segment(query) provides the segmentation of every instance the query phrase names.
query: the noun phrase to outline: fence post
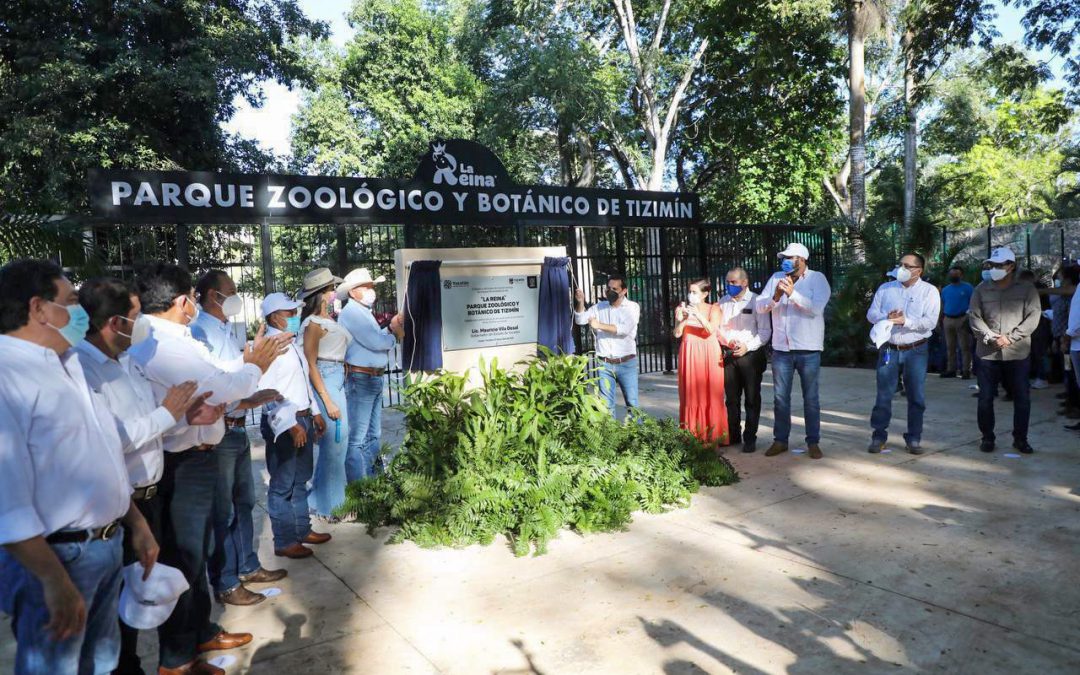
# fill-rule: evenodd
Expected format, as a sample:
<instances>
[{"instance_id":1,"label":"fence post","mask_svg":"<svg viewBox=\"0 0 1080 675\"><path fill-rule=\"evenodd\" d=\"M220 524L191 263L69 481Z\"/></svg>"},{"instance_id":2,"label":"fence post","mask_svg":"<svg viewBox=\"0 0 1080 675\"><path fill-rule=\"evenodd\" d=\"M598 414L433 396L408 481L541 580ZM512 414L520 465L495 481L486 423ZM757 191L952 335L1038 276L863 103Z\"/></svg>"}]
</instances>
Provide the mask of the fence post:
<instances>
[{"instance_id":1,"label":"fence post","mask_svg":"<svg viewBox=\"0 0 1080 675\"><path fill-rule=\"evenodd\" d=\"M943 224L942 229L942 264L944 265L947 261L947 229Z\"/></svg>"},{"instance_id":2,"label":"fence post","mask_svg":"<svg viewBox=\"0 0 1080 675\"><path fill-rule=\"evenodd\" d=\"M620 224L616 226L616 249L618 273L622 275L627 275L626 264L625 237L623 226Z\"/></svg>"},{"instance_id":3,"label":"fence post","mask_svg":"<svg viewBox=\"0 0 1080 675\"><path fill-rule=\"evenodd\" d=\"M336 234L337 258L338 274L343 277L347 274L348 270L347 226L343 224L339 224L335 226Z\"/></svg>"},{"instance_id":4,"label":"fence post","mask_svg":"<svg viewBox=\"0 0 1080 675\"><path fill-rule=\"evenodd\" d=\"M1031 268L1031 238L1030 225L1027 225L1025 229L1025 240L1026 262L1026 268L1030 270Z\"/></svg>"},{"instance_id":5,"label":"fence post","mask_svg":"<svg viewBox=\"0 0 1080 675\"><path fill-rule=\"evenodd\" d=\"M1061 225L1060 232L1060 253L1061 251L1060 260L1063 261L1067 258L1066 254L1065 227Z\"/></svg>"},{"instance_id":6,"label":"fence post","mask_svg":"<svg viewBox=\"0 0 1080 675\"><path fill-rule=\"evenodd\" d=\"M826 278L830 285L834 283L833 264L834 264L832 226L830 225L825 228L823 235L824 239L824 257Z\"/></svg>"},{"instance_id":7,"label":"fence post","mask_svg":"<svg viewBox=\"0 0 1080 675\"><path fill-rule=\"evenodd\" d=\"M992 225L988 225L986 229L987 242L987 257L989 258L992 253Z\"/></svg>"},{"instance_id":8,"label":"fence post","mask_svg":"<svg viewBox=\"0 0 1080 675\"><path fill-rule=\"evenodd\" d=\"M260 238L260 253L263 278L264 294L268 295L274 291L276 286L274 276L274 272L271 230L269 220L264 218L259 228Z\"/></svg>"},{"instance_id":9,"label":"fence post","mask_svg":"<svg viewBox=\"0 0 1080 675\"><path fill-rule=\"evenodd\" d=\"M709 278L707 255L707 237L704 223L697 226L698 251L699 257L699 276L703 278Z\"/></svg>"},{"instance_id":10,"label":"fence post","mask_svg":"<svg viewBox=\"0 0 1080 675\"><path fill-rule=\"evenodd\" d=\"M189 231L187 224L177 224L175 231L177 264L185 269L189 269L190 262Z\"/></svg>"},{"instance_id":11,"label":"fence post","mask_svg":"<svg viewBox=\"0 0 1080 675\"><path fill-rule=\"evenodd\" d=\"M669 227L661 227L659 232L660 238L659 246L661 273L661 328L664 345L664 374L673 374L673 344L671 320L671 286L669 258Z\"/></svg>"}]
</instances>

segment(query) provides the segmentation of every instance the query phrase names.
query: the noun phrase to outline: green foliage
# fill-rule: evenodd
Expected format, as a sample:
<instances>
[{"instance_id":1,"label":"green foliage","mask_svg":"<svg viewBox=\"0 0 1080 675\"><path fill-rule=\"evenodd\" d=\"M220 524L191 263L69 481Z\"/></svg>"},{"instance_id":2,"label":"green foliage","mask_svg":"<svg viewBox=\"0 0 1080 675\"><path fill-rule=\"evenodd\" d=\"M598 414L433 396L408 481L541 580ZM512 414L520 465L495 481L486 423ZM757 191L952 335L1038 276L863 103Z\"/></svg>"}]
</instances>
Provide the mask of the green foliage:
<instances>
[{"instance_id":1,"label":"green foliage","mask_svg":"<svg viewBox=\"0 0 1080 675\"><path fill-rule=\"evenodd\" d=\"M422 546L461 546L491 543L499 533L508 536L516 555L545 552L548 541L566 526L582 532L619 530L630 522L633 511L661 512L671 505L686 506L699 485L721 486L738 480L733 467L671 421L639 416L621 425L609 416L605 403L594 392L586 357L544 355L518 372L481 364L483 389L466 390L466 377L450 372L408 381L405 391L406 437L387 474L349 484L341 514L353 514L372 529L386 525L398 526L390 542L411 540Z\"/></svg>"}]
</instances>

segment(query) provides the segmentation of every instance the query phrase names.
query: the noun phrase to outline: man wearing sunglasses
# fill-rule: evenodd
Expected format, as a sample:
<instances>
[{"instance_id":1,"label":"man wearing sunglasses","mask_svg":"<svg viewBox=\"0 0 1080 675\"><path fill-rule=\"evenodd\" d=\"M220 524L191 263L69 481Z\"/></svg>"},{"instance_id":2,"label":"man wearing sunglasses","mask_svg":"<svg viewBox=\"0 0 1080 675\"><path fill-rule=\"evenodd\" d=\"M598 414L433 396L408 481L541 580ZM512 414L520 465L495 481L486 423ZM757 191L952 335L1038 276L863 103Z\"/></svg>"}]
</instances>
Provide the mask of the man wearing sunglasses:
<instances>
[{"instance_id":1,"label":"man wearing sunglasses","mask_svg":"<svg viewBox=\"0 0 1080 675\"><path fill-rule=\"evenodd\" d=\"M877 395L871 418L873 433L868 449L869 453L879 453L885 446L888 436L887 430L892 416L892 400L901 371L907 390L907 432L904 436L907 452L921 455L921 438L926 405L924 388L929 356L929 340L940 315L940 298L936 288L921 279L925 262L923 257L915 252L903 256L895 272L895 280L884 283L877 290L867 313L867 320L875 326L872 336L880 334L879 356L877 362Z\"/></svg>"},{"instance_id":2,"label":"man wearing sunglasses","mask_svg":"<svg viewBox=\"0 0 1080 675\"><path fill-rule=\"evenodd\" d=\"M1039 294L1033 285L1016 279L1016 261L1014 253L1008 247L996 248L985 262L983 281L973 292L970 310L971 325L976 337L976 352L981 361L978 369L978 423L982 438L980 450L991 453L995 448L995 418L993 405L998 383L1004 384L1014 398L1013 448L1025 454L1034 452L1027 439L1030 411L1029 371L1030 367L1031 336L1038 326L1041 314Z\"/></svg>"}]
</instances>

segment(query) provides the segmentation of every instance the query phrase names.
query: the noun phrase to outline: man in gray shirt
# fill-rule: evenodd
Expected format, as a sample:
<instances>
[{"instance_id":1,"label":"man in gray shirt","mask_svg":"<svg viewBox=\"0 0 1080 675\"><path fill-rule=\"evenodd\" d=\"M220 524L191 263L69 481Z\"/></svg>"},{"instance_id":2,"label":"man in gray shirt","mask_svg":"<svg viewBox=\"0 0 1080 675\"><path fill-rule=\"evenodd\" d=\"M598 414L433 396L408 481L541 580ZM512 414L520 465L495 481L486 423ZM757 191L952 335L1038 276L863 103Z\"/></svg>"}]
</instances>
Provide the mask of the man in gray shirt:
<instances>
[{"instance_id":1,"label":"man in gray shirt","mask_svg":"<svg viewBox=\"0 0 1080 675\"><path fill-rule=\"evenodd\" d=\"M984 452L993 452L995 445L995 421L993 403L998 384L1006 384L1014 399L1013 448L1025 454L1034 452L1027 439L1031 403L1029 383L1031 336L1039 324L1041 309L1039 295L1033 284L1016 280L1016 256L1008 247L994 249L986 263L989 267L983 270L983 282L976 287L970 304L970 323L976 338L976 352L981 360L978 370L978 423L982 438L980 449Z\"/></svg>"}]
</instances>

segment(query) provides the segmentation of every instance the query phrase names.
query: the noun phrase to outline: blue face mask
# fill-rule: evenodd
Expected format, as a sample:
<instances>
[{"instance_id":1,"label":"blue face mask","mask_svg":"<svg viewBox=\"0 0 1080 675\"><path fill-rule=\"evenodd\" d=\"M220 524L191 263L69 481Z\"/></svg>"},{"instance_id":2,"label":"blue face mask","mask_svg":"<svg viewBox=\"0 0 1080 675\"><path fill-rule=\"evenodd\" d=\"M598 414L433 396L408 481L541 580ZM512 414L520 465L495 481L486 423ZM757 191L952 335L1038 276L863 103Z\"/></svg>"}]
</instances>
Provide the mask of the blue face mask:
<instances>
[{"instance_id":1,"label":"blue face mask","mask_svg":"<svg viewBox=\"0 0 1080 675\"><path fill-rule=\"evenodd\" d=\"M795 270L795 262L791 259L784 259L781 264L780 268L782 272L786 274L792 274Z\"/></svg>"},{"instance_id":2,"label":"blue face mask","mask_svg":"<svg viewBox=\"0 0 1080 675\"><path fill-rule=\"evenodd\" d=\"M743 291L743 287L740 285L735 285L727 284L726 287L727 293L733 298L739 295Z\"/></svg>"},{"instance_id":3,"label":"blue face mask","mask_svg":"<svg viewBox=\"0 0 1080 675\"><path fill-rule=\"evenodd\" d=\"M79 304L69 305L65 306L49 301L59 307L63 307L68 313L69 319L66 325L61 328L48 324L46 324L58 331L71 346L74 346L84 339L90 325L90 319L88 314L84 308Z\"/></svg>"},{"instance_id":4,"label":"blue face mask","mask_svg":"<svg viewBox=\"0 0 1080 675\"><path fill-rule=\"evenodd\" d=\"M982 280L985 281L991 281L992 279L991 275L991 271L987 269L988 270L982 270L981 275Z\"/></svg>"},{"instance_id":5,"label":"blue face mask","mask_svg":"<svg viewBox=\"0 0 1080 675\"><path fill-rule=\"evenodd\" d=\"M300 328L301 324L301 320L299 316L291 316L286 319L286 324L285 331L290 332L295 334L299 333Z\"/></svg>"}]
</instances>

